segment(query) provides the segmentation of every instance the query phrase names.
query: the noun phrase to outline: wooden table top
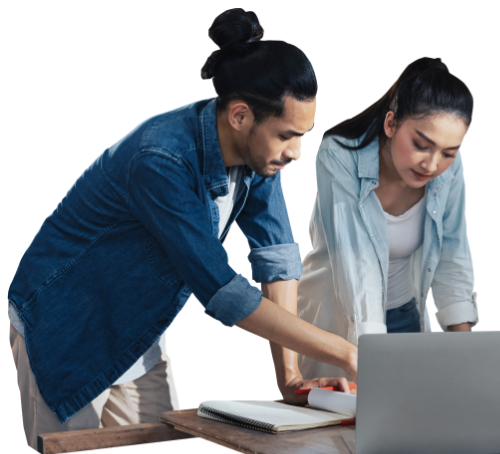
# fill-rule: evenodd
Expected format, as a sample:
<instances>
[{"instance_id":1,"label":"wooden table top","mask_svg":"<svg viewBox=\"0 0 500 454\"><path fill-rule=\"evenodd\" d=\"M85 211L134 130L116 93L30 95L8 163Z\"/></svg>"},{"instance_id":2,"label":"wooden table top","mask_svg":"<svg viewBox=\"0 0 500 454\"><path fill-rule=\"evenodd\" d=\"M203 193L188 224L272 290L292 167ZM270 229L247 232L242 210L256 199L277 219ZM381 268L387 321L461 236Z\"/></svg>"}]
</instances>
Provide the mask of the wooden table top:
<instances>
[{"instance_id":1,"label":"wooden table top","mask_svg":"<svg viewBox=\"0 0 500 454\"><path fill-rule=\"evenodd\" d=\"M197 416L197 409L164 412L160 416L161 421L175 429L213 442L243 453L256 454L351 454L341 436L341 431L348 430L354 430L354 426L335 426L274 434L263 433L258 431L203 418Z\"/></svg>"}]
</instances>

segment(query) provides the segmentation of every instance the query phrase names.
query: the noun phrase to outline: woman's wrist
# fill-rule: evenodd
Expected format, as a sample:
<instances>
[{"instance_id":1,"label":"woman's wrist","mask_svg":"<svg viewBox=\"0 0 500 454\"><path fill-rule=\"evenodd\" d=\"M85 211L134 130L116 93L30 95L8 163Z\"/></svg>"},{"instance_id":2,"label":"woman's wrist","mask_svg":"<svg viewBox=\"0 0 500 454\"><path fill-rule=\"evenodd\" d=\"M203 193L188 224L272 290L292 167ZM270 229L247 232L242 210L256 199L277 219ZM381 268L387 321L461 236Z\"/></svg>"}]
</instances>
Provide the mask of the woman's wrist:
<instances>
[{"instance_id":1,"label":"woman's wrist","mask_svg":"<svg viewBox=\"0 0 500 454\"><path fill-rule=\"evenodd\" d=\"M471 330L471 323L467 322L465 323L454 325L449 326L448 328L450 332L470 332Z\"/></svg>"}]
</instances>

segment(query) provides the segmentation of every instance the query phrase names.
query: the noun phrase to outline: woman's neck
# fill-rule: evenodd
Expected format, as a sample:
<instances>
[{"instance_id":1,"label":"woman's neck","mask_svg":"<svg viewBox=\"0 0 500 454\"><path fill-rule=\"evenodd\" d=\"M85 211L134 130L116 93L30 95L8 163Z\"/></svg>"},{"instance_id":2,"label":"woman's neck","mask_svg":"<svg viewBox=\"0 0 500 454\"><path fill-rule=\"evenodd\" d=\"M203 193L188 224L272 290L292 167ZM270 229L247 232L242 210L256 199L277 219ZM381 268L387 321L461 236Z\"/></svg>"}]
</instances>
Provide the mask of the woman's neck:
<instances>
[{"instance_id":1,"label":"woman's neck","mask_svg":"<svg viewBox=\"0 0 500 454\"><path fill-rule=\"evenodd\" d=\"M395 167L390 150L390 141L385 135L379 138L379 176L380 184L388 184L404 190L407 186Z\"/></svg>"}]
</instances>

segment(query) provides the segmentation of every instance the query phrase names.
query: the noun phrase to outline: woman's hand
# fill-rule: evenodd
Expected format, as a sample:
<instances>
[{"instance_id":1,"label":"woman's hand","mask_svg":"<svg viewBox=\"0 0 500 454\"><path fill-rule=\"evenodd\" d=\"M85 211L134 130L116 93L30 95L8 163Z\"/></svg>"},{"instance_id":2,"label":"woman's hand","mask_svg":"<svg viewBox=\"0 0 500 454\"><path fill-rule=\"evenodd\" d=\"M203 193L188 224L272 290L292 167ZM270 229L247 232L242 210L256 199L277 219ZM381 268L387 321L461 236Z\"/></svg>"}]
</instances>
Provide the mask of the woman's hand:
<instances>
[{"instance_id":1,"label":"woman's hand","mask_svg":"<svg viewBox=\"0 0 500 454\"><path fill-rule=\"evenodd\" d=\"M280 389L286 404L305 406L308 402L308 398L307 394L302 394L298 395L294 392L299 389L305 389L332 386L338 386L344 393L351 393L347 379L342 377L338 378L317 378L304 381L300 375L293 377Z\"/></svg>"}]
</instances>

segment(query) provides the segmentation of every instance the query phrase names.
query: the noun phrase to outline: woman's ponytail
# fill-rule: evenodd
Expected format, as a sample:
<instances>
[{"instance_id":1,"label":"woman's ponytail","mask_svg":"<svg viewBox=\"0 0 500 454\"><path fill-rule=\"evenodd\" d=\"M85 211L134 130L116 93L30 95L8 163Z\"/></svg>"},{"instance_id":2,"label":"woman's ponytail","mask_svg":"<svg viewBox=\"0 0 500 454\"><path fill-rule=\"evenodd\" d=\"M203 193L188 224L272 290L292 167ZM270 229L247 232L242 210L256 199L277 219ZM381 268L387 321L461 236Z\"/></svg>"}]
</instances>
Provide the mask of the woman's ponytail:
<instances>
[{"instance_id":1,"label":"woman's ponytail","mask_svg":"<svg viewBox=\"0 0 500 454\"><path fill-rule=\"evenodd\" d=\"M334 135L349 139L364 138L357 146L351 147L338 142L346 148L356 150L364 148L382 133L386 116L389 111L394 112L394 116L397 121L402 121L408 117L419 116L425 116L433 113L444 112L454 113L461 116L469 126L472 117L473 103L472 95L466 85L450 73L446 65L438 58L434 59L425 57L415 61L407 67L396 82L382 98L360 114L339 124L327 131L324 135Z\"/></svg>"}]
</instances>

